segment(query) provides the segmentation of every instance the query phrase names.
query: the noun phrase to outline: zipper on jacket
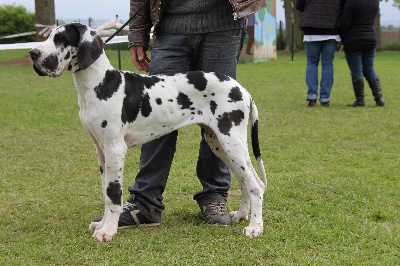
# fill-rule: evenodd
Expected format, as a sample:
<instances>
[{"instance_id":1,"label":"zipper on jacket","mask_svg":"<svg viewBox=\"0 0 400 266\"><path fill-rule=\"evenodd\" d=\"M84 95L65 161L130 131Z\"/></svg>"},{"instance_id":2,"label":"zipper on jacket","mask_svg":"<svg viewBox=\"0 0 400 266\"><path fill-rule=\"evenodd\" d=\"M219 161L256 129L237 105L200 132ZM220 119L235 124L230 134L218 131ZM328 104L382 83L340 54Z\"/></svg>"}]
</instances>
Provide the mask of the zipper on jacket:
<instances>
[{"instance_id":1,"label":"zipper on jacket","mask_svg":"<svg viewBox=\"0 0 400 266\"><path fill-rule=\"evenodd\" d=\"M234 20L237 20L238 18L238 13L236 11L234 4L233 5L232 0L229 0L229 1L231 5L233 10L233 14Z\"/></svg>"}]
</instances>

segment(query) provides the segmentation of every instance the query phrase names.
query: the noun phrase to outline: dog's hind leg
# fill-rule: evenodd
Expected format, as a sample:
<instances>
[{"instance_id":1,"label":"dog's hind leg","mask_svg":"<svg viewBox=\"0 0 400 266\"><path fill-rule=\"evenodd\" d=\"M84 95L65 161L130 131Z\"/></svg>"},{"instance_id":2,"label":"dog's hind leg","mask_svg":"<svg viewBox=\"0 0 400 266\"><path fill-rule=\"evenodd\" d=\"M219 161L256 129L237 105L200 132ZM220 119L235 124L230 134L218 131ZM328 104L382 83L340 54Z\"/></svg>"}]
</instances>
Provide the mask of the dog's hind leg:
<instances>
[{"instance_id":1,"label":"dog's hind leg","mask_svg":"<svg viewBox=\"0 0 400 266\"><path fill-rule=\"evenodd\" d=\"M247 155L243 161L237 159L232 165L232 169L238 179L241 186L242 193L242 199L241 204L238 211L230 213L232 221L244 220L248 218L249 210L249 203L250 201L251 214L250 221L249 225L245 229L245 234L250 238L259 236L263 231L262 208L263 199L263 195L265 188L264 184L260 181L258 182L259 178L251 164L250 157Z\"/></svg>"},{"instance_id":2,"label":"dog's hind leg","mask_svg":"<svg viewBox=\"0 0 400 266\"><path fill-rule=\"evenodd\" d=\"M251 216L249 226L245 228L245 232L248 237L256 237L260 235L263 230L262 209L263 195L265 187L260 179L251 163L246 139L247 137L246 132L232 131L230 136L223 135L219 134L217 137L212 130L206 128L205 133L205 137L211 148L216 155L221 158L234 173L239 181L242 193L242 197L241 204L238 211L230 213L232 221L246 220L251 209Z\"/></svg>"},{"instance_id":3,"label":"dog's hind leg","mask_svg":"<svg viewBox=\"0 0 400 266\"><path fill-rule=\"evenodd\" d=\"M104 186L103 191L105 203L105 214L101 225L95 224L90 227L95 229L93 236L95 239L101 242L106 241L106 242L111 241L117 232L119 216L122 211L122 195L123 175L125 156L128 148L123 140L122 141L105 144L103 149L105 158L104 181Z\"/></svg>"}]
</instances>

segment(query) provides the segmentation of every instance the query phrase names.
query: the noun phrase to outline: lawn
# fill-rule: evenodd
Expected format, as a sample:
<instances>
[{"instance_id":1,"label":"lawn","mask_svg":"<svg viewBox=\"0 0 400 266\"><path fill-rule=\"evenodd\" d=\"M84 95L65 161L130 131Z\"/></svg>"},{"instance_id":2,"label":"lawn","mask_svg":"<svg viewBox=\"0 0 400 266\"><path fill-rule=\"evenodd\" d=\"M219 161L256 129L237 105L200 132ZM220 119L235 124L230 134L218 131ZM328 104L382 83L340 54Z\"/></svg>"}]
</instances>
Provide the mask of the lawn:
<instances>
[{"instance_id":1,"label":"lawn","mask_svg":"<svg viewBox=\"0 0 400 266\"><path fill-rule=\"evenodd\" d=\"M375 68L380 77L387 107L375 107L370 88L366 88L366 108L350 108L345 105L354 102L350 76L343 53L337 53L335 60L335 80L330 107L306 108L305 65L305 54L296 54L293 62L290 55L279 55L278 60L255 64L239 64L238 69L238 81L248 89L255 99L260 114L260 141L269 182L264 201L264 234L255 239L249 239L241 232L248 222L242 222L225 227L210 226L203 223L197 205L191 196L202 187L195 174L200 129L194 125L180 130L177 150L164 196L166 207L161 225L157 227L142 227L120 230L112 243L96 243L88 229L89 223L103 212L100 177L93 144L81 125L78 115L77 95L72 80L71 74L67 72L57 79L37 76L31 67L4 62L26 56L27 50L14 51L0 51L0 219L0 265L400 265L400 98L398 90L400 86L400 52L381 52L377 54ZM125 187L133 183L137 171L140 148L132 148L128 154L125 175ZM240 190L234 178L228 201L229 210L236 210L240 203ZM122 68L133 70L127 52L122 52ZM106 51L116 67L117 55L115 51Z\"/></svg>"}]
</instances>

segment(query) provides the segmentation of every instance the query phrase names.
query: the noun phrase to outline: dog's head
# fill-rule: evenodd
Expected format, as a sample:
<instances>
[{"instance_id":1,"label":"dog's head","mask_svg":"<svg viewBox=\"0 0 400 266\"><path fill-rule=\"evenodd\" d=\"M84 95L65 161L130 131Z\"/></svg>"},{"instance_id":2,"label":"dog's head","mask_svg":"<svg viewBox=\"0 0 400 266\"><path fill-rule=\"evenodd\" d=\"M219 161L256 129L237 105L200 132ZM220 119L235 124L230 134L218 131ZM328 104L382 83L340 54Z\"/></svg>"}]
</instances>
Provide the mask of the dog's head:
<instances>
[{"instance_id":1,"label":"dog's head","mask_svg":"<svg viewBox=\"0 0 400 266\"><path fill-rule=\"evenodd\" d=\"M59 77L65 69L72 71L83 70L87 68L100 57L103 52L104 43L99 35L93 30L87 26L77 23L71 23L54 28L50 34L47 40L41 43L29 52L33 63L34 70L41 76Z\"/></svg>"}]
</instances>

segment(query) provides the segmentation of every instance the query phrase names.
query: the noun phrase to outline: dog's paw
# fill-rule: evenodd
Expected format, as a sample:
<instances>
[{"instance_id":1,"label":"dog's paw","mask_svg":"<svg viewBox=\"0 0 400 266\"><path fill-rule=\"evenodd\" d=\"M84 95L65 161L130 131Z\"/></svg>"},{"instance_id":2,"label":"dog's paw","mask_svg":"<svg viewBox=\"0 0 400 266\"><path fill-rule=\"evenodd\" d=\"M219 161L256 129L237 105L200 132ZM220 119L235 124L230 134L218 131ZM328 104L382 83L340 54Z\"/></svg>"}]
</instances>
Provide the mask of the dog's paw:
<instances>
[{"instance_id":1,"label":"dog's paw","mask_svg":"<svg viewBox=\"0 0 400 266\"><path fill-rule=\"evenodd\" d=\"M101 222L92 222L89 226L89 230L93 231L98 230L101 228L103 223Z\"/></svg>"},{"instance_id":2,"label":"dog's paw","mask_svg":"<svg viewBox=\"0 0 400 266\"><path fill-rule=\"evenodd\" d=\"M112 241L113 237L115 236L117 232L113 230L107 230L103 228L102 228L98 230L95 230L94 235L93 233L93 238L98 241L101 242L108 242Z\"/></svg>"},{"instance_id":3,"label":"dog's paw","mask_svg":"<svg viewBox=\"0 0 400 266\"><path fill-rule=\"evenodd\" d=\"M263 231L263 227L261 226L252 226L248 225L244 230L245 234L250 238L254 238L259 236L261 235Z\"/></svg>"},{"instance_id":4,"label":"dog's paw","mask_svg":"<svg viewBox=\"0 0 400 266\"><path fill-rule=\"evenodd\" d=\"M248 215L242 213L238 211L233 211L229 213L229 215L231 219L233 222L237 222L241 220L248 220Z\"/></svg>"}]
</instances>

